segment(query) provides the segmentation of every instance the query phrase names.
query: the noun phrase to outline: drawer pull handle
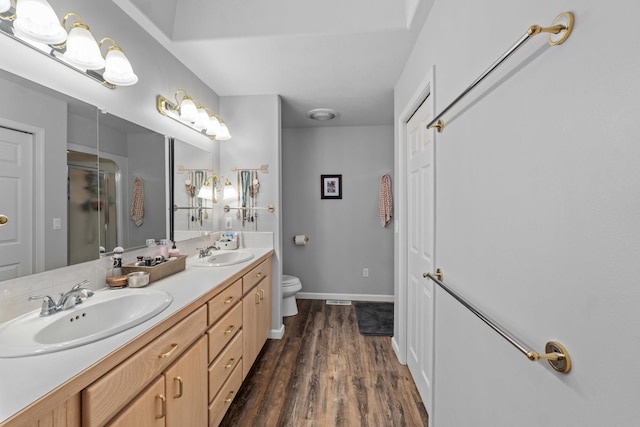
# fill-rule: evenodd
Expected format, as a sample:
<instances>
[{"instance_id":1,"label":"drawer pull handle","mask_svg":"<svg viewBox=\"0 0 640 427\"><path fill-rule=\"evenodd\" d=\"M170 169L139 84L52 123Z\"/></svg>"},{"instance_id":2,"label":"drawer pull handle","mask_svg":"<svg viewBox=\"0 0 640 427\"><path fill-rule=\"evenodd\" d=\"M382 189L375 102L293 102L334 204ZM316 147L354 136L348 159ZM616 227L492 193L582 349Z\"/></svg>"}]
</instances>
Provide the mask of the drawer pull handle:
<instances>
[{"instance_id":1,"label":"drawer pull handle","mask_svg":"<svg viewBox=\"0 0 640 427\"><path fill-rule=\"evenodd\" d=\"M235 298L232 296L228 297L224 302L224 304L230 304Z\"/></svg>"},{"instance_id":2,"label":"drawer pull handle","mask_svg":"<svg viewBox=\"0 0 640 427\"><path fill-rule=\"evenodd\" d=\"M231 368L234 364L235 359L233 358L231 358L228 363L224 366L226 370L227 369Z\"/></svg>"},{"instance_id":3,"label":"drawer pull handle","mask_svg":"<svg viewBox=\"0 0 640 427\"><path fill-rule=\"evenodd\" d=\"M234 390L230 391L229 396L231 397L229 397L223 401L226 403L228 403L232 402L233 398L234 391L232 391Z\"/></svg>"},{"instance_id":4,"label":"drawer pull handle","mask_svg":"<svg viewBox=\"0 0 640 427\"><path fill-rule=\"evenodd\" d=\"M260 295L258 290L255 295L255 304L259 304L260 302Z\"/></svg>"},{"instance_id":5,"label":"drawer pull handle","mask_svg":"<svg viewBox=\"0 0 640 427\"><path fill-rule=\"evenodd\" d=\"M183 395L183 381L181 377L179 376L175 377L174 376L174 381L177 381L178 383L178 394L175 394L174 397L175 398L177 399L182 397Z\"/></svg>"},{"instance_id":6,"label":"drawer pull handle","mask_svg":"<svg viewBox=\"0 0 640 427\"><path fill-rule=\"evenodd\" d=\"M231 325L230 324L229 329L225 330L224 333L225 335L229 334L235 329L235 325Z\"/></svg>"},{"instance_id":7,"label":"drawer pull handle","mask_svg":"<svg viewBox=\"0 0 640 427\"><path fill-rule=\"evenodd\" d=\"M256 275L257 279L258 278L262 276L262 272L258 272Z\"/></svg>"},{"instance_id":8,"label":"drawer pull handle","mask_svg":"<svg viewBox=\"0 0 640 427\"><path fill-rule=\"evenodd\" d=\"M167 352L159 355L158 358L162 359L170 357L177 349L179 345L176 343L172 343L171 346L172 348Z\"/></svg>"},{"instance_id":9,"label":"drawer pull handle","mask_svg":"<svg viewBox=\"0 0 640 427\"><path fill-rule=\"evenodd\" d=\"M159 399L161 402L161 413L160 415L156 415L156 419L161 419L165 417L166 415L166 399L164 395L162 394L158 394L160 395L156 395L156 399Z\"/></svg>"}]
</instances>

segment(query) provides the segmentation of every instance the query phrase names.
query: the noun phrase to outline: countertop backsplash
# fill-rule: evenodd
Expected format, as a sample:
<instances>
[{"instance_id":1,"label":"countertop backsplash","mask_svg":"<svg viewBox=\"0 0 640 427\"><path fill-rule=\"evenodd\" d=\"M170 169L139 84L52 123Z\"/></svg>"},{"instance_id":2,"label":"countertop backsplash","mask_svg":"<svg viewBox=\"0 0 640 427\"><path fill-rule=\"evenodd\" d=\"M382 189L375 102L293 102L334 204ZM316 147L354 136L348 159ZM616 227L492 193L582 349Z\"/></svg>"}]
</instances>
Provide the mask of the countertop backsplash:
<instances>
[{"instance_id":1,"label":"countertop backsplash","mask_svg":"<svg viewBox=\"0 0 640 427\"><path fill-rule=\"evenodd\" d=\"M0 323L5 322L25 313L41 308L42 300L28 301L29 296L42 295L49 295L56 299L59 294L68 291L74 285L88 278L92 282L85 287L95 290L106 287L106 276L111 275L112 263L110 256L105 256L100 259L0 282ZM207 236L194 238L175 243L181 255L196 255L199 248L205 247L214 243L223 232L214 232ZM242 246L248 248L273 248L273 232L241 232ZM137 256L155 256L160 254L160 247L147 247L126 252L123 257L123 264L131 263L136 261Z\"/></svg>"}]
</instances>

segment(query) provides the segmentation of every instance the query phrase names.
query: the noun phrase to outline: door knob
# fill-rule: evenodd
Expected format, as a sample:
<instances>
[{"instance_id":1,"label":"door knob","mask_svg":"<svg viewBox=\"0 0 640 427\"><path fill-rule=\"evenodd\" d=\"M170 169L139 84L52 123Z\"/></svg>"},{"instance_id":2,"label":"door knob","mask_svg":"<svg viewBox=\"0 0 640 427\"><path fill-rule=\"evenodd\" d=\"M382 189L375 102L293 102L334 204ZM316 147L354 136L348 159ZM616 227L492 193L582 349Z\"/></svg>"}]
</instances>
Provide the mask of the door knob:
<instances>
[{"instance_id":1,"label":"door knob","mask_svg":"<svg viewBox=\"0 0 640 427\"><path fill-rule=\"evenodd\" d=\"M5 225L8 221L8 217L0 214L0 226L1 226Z\"/></svg>"}]
</instances>

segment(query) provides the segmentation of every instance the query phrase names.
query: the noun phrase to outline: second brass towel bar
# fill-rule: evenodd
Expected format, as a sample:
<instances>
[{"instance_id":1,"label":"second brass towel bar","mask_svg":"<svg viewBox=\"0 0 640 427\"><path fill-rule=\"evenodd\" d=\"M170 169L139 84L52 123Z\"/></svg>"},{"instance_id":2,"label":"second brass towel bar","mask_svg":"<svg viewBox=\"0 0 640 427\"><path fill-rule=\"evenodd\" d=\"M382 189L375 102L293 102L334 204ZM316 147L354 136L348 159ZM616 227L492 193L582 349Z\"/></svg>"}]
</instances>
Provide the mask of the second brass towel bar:
<instances>
[{"instance_id":1,"label":"second brass towel bar","mask_svg":"<svg viewBox=\"0 0 640 427\"><path fill-rule=\"evenodd\" d=\"M551 46L560 45L568 38L572 31L574 24L574 16L572 12L562 12L553 21L551 27L542 27L538 25L534 25L530 26L526 33L508 50L486 70L472 83L439 114L427 125L427 129L435 128L440 133L444 130L445 124L443 117L449 110L461 100L518 49L534 36L538 34L544 33L548 34L548 42Z\"/></svg>"},{"instance_id":2,"label":"second brass towel bar","mask_svg":"<svg viewBox=\"0 0 640 427\"><path fill-rule=\"evenodd\" d=\"M571 371L571 359L566 348L558 342L554 341L547 342L545 348L545 353L539 353L530 349L519 340L492 320L487 316L468 302L443 282L445 276L439 267L434 274L430 273L424 273L422 277L430 279L485 323L527 357L531 361L537 361L541 359L546 359L555 371L566 374Z\"/></svg>"}]
</instances>

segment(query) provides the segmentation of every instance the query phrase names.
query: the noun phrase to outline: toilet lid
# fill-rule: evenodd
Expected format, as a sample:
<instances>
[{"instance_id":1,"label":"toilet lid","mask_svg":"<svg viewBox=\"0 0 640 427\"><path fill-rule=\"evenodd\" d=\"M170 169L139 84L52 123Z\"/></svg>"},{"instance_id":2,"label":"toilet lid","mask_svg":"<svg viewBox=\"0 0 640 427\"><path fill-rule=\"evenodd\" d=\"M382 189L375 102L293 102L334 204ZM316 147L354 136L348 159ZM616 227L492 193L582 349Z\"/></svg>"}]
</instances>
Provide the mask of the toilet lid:
<instances>
[{"instance_id":1,"label":"toilet lid","mask_svg":"<svg viewBox=\"0 0 640 427\"><path fill-rule=\"evenodd\" d=\"M283 275L282 278L282 285L285 286L289 286L294 285L300 282L298 278L294 276L288 275Z\"/></svg>"}]
</instances>

